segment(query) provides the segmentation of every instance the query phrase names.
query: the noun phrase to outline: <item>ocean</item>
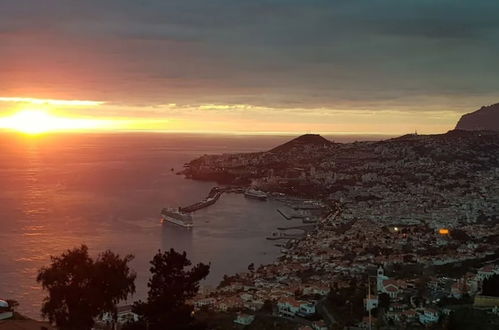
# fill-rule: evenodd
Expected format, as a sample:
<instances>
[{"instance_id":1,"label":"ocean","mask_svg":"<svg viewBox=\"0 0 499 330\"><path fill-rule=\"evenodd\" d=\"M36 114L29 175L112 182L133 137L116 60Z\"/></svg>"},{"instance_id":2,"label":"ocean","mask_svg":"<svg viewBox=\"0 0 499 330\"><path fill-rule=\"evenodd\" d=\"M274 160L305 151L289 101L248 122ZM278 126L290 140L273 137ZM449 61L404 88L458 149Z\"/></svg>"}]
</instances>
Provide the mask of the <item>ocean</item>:
<instances>
[{"instance_id":1,"label":"ocean","mask_svg":"<svg viewBox=\"0 0 499 330\"><path fill-rule=\"evenodd\" d=\"M190 231L169 223L161 225L159 213L162 207L186 205L203 199L216 183L189 180L176 174L186 162L204 154L213 154L267 150L292 138L287 136L202 135L149 133L69 134L51 134L32 136L5 133L0 136L0 299L16 299L20 304L18 311L39 320L41 303L45 293L35 281L38 269L50 263L50 255L59 255L67 249L87 244L92 256L109 249L122 255L132 253L135 257L130 266L137 272L137 292L130 301L146 298L149 262L158 250L174 249L185 252L193 262L211 263L210 275L202 285L216 286L224 275L246 270L250 263L259 264L271 263L278 257L280 249L271 241L264 239L280 226L292 225L275 211L280 204L274 200L265 202L245 199L241 194L224 194L215 205L194 213L194 228ZM367 137L335 137L336 141L362 140Z\"/></svg>"}]
</instances>

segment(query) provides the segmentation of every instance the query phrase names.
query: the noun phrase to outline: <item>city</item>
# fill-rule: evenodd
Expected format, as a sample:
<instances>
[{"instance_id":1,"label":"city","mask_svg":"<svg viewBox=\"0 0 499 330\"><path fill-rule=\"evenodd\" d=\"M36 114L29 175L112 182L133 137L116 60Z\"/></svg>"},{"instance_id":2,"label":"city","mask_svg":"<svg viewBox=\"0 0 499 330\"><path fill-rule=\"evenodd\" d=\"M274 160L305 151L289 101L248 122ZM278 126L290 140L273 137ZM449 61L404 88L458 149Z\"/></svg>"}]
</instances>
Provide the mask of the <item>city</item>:
<instances>
[{"instance_id":1,"label":"city","mask_svg":"<svg viewBox=\"0 0 499 330\"><path fill-rule=\"evenodd\" d=\"M273 264L228 277L216 290L202 294L194 302L200 311L208 310L240 312L237 323L249 324L267 302L273 305L269 315L283 315L314 329L324 329L335 324L368 326L366 319L369 310L377 309L379 319L370 323L405 327L412 324L435 324L448 317L459 302L475 300L475 305L485 307L492 303L481 299L482 281L499 274L499 167L499 133L489 132L451 131L445 134L430 136L411 134L387 141L340 144L331 143L318 135L305 135L268 152L234 155L204 156L187 164L185 175L199 179L208 178L238 184L248 182L252 187L275 193L301 193L302 197L320 201L322 211L315 228L302 239L291 239L282 250L282 257ZM354 308L357 312L351 315L337 311L328 295L335 292L357 293L357 305L364 304L364 309ZM318 307L324 310L319 321L308 321L306 316L315 314ZM386 294L388 298L381 313L381 296ZM371 286L371 296L368 296L367 286Z\"/></svg>"}]
</instances>

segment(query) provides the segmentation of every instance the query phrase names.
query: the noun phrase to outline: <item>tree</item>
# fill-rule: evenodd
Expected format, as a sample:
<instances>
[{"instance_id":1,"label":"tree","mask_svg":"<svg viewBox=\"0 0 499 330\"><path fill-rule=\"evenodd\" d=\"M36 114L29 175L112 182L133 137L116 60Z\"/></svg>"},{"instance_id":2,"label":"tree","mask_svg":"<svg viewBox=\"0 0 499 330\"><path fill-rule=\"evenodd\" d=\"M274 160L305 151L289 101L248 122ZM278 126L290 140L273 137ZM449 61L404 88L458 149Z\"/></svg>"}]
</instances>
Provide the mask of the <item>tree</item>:
<instances>
[{"instance_id":1,"label":"tree","mask_svg":"<svg viewBox=\"0 0 499 330\"><path fill-rule=\"evenodd\" d=\"M390 304L390 299L389 295L385 293L381 293L380 295L379 293L379 307L384 309L388 309L388 308Z\"/></svg>"},{"instance_id":2,"label":"tree","mask_svg":"<svg viewBox=\"0 0 499 330\"><path fill-rule=\"evenodd\" d=\"M11 310L14 311L16 307L20 306L19 305L19 302L17 300L11 299L7 299L6 301L8 304Z\"/></svg>"},{"instance_id":3,"label":"tree","mask_svg":"<svg viewBox=\"0 0 499 330\"><path fill-rule=\"evenodd\" d=\"M479 329L488 330L497 329L497 327L493 324L491 316L487 311L470 308L461 308L451 313L448 321L446 329L453 330L460 330Z\"/></svg>"},{"instance_id":4,"label":"tree","mask_svg":"<svg viewBox=\"0 0 499 330\"><path fill-rule=\"evenodd\" d=\"M450 231L450 237L454 239L463 242L471 240L471 239L468 234L464 231L460 229L454 229Z\"/></svg>"},{"instance_id":5,"label":"tree","mask_svg":"<svg viewBox=\"0 0 499 330\"><path fill-rule=\"evenodd\" d=\"M428 293L428 289L427 284L429 280L430 279L426 276L422 276L420 277L419 277L415 284L415 285L417 292L417 296L423 298L423 299L427 297Z\"/></svg>"},{"instance_id":6,"label":"tree","mask_svg":"<svg viewBox=\"0 0 499 330\"><path fill-rule=\"evenodd\" d=\"M261 312L269 314L272 314L273 312L273 304L271 300L267 299L264 302L260 311Z\"/></svg>"},{"instance_id":7,"label":"tree","mask_svg":"<svg viewBox=\"0 0 499 330\"><path fill-rule=\"evenodd\" d=\"M118 255L108 251L100 254L95 261L89 257L87 246L83 246L69 250L57 257L51 257L51 265L40 270L37 277L37 282L41 283L43 289L48 291L48 295L44 300L42 308L42 315L47 318L61 330L86 330L91 329L94 323L94 318L106 312L116 315L116 304L135 292L135 282L136 274L129 268L128 264L133 258L132 254L122 258Z\"/></svg>"},{"instance_id":8,"label":"tree","mask_svg":"<svg viewBox=\"0 0 499 330\"><path fill-rule=\"evenodd\" d=\"M197 294L199 288L199 282L205 278L209 273L210 265L200 263L187 270L184 269L192 265L191 261L186 256L186 252L178 253L173 248L166 252L159 251L154 257L152 261L150 271L152 275L148 284L149 289L147 302L138 301L134 305L134 312L140 316L140 321L134 325L130 325L129 329L137 329L160 330L165 329L174 330L199 328L193 316L193 307L186 302Z\"/></svg>"}]
</instances>

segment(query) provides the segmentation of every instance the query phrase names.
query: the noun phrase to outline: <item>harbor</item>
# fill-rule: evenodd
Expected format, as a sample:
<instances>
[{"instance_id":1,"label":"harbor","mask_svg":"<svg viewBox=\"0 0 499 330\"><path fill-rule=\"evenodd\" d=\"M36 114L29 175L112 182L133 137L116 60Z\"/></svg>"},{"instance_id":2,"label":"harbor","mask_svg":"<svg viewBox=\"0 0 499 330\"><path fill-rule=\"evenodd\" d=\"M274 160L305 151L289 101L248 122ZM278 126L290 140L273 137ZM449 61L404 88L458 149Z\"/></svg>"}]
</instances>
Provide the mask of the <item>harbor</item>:
<instances>
[{"instance_id":1,"label":"harbor","mask_svg":"<svg viewBox=\"0 0 499 330\"><path fill-rule=\"evenodd\" d=\"M219 199L223 193L244 193L245 197L250 198L261 200L263 201L267 199L267 195L266 193L250 189L246 189L243 187L222 187L216 186L211 189L207 197L200 201L190 205L182 207L179 207L179 211L183 213L191 213L210 206L216 203Z\"/></svg>"},{"instance_id":2,"label":"harbor","mask_svg":"<svg viewBox=\"0 0 499 330\"><path fill-rule=\"evenodd\" d=\"M283 208L276 208L277 212L287 220L298 219L304 219L305 217L305 215L297 213L297 212L291 209Z\"/></svg>"},{"instance_id":3,"label":"harbor","mask_svg":"<svg viewBox=\"0 0 499 330\"><path fill-rule=\"evenodd\" d=\"M296 209L282 208L277 208L276 211L283 217L287 220L291 220L296 219L300 220L305 224L312 224L317 223L318 219L320 218L320 214L314 214L308 210L304 210L300 209L297 211Z\"/></svg>"},{"instance_id":4,"label":"harbor","mask_svg":"<svg viewBox=\"0 0 499 330\"><path fill-rule=\"evenodd\" d=\"M201 201L176 209L163 209L162 214L162 219L191 229L193 225L191 213L207 208L216 203L224 193L229 193L244 194L244 198L266 201L268 198L284 204L275 209L282 217L289 221L297 220L301 221L303 225L287 227L277 227L277 231L275 231L265 239L273 241L282 240L288 241L302 238L312 231L320 218L324 215L324 205L319 204L314 201L291 198L282 194L270 195L262 191L250 188L240 187L224 187L214 186L209 192L207 196ZM292 231L297 230L302 232L289 233L288 231Z\"/></svg>"}]
</instances>

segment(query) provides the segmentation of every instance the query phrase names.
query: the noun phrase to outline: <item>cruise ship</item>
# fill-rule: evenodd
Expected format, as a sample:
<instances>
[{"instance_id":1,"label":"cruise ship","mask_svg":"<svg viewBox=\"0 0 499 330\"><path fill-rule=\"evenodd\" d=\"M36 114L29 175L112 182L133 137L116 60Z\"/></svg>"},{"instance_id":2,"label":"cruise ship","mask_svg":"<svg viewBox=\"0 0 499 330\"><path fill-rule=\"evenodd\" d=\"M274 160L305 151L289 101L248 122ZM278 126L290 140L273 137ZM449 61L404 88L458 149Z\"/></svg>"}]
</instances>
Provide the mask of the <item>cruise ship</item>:
<instances>
[{"instance_id":1,"label":"cruise ship","mask_svg":"<svg viewBox=\"0 0 499 330\"><path fill-rule=\"evenodd\" d=\"M244 194L245 197L250 198L261 200L265 200L267 199L267 195L265 192L253 189L249 188L251 189L247 189Z\"/></svg>"},{"instance_id":2,"label":"cruise ship","mask_svg":"<svg viewBox=\"0 0 499 330\"><path fill-rule=\"evenodd\" d=\"M192 216L188 213L183 212L178 209L168 208L163 208L161 212L162 220L163 221L171 222L180 226L188 228L192 228L193 226Z\"/></svg>"}]
</instances>

